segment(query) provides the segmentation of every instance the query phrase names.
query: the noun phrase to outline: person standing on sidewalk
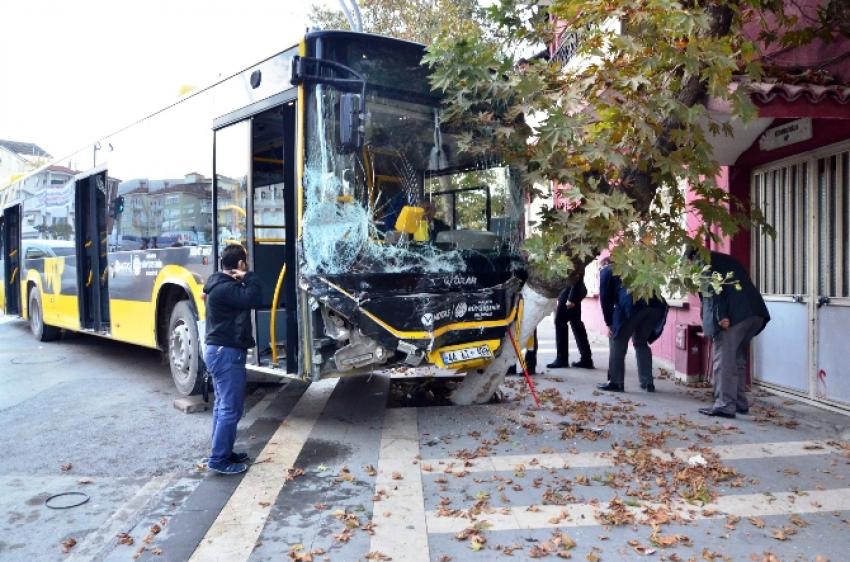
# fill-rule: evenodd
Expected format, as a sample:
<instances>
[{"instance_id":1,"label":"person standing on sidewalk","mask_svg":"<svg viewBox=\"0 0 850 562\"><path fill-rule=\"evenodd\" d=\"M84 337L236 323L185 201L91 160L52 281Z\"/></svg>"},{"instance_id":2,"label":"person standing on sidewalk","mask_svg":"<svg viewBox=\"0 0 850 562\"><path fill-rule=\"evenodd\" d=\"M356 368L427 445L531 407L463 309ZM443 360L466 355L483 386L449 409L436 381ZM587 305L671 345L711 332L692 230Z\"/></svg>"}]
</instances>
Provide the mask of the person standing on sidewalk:
<instances>
[{"instance_id":1,"label":"person standing on sidewalk","mask_svg":"<svg viewBox=\"0 0 850 562\"><path fill-rule=\"evenodd\" d=\"M594 369L586 328L581 318L581 303L588 293L583 279L579 279L562 290L558 298L554 321L556 337L556 359L551 363L546 368L562 368L569 367L569 328L572 328L580 356L580 360L572 363L572 367Z\"/></svg>"},{"instance_id":2,"label":"person standing on sidewalk","mask_svg":"<svg viewBox=\"0 0 850 562\"><path fill-rule=\"evenodd\" d=\"M206 303L206 332L204 360L213 382L214 398L211 453L208 462L208 469L221 474L238 474L247 470L248 454L233 452L238 422L243 413L246 382L246 351L255 345L252 333L250 310L261 305L261 286L255 274L248 271L246 250L240 245L232 244L224 248L221 257L222 270L210 276L203 289Z\"/></svg>"},{"instance_id":3,"label":"person standing on sidewalk","mask_svg":"<svg viewBox=\"0 0 850 562\"><path fill-rule=\"evenodd\" d=\"M624 392L625 358L630 338L635 350L639 379L641 388L648 392L655 392L652 371L652 356L649 344L659 338L666 322L667 306L663 299L656 297L646 300L635 301L622 282L619 276L614 275L610 266L603 268L600 277L600 300L605 321L608 327L610 344L608 382L597 386L601 390L617 392Z\"/></svg>"},{"instance_id":4,"label":"person standing on sidewalk","mask_svg":"<svg viewBox=\"0 0 850 562\"><path fill-rule=\"evenodd\" d=\"M770 318L765 302L741 263L730 255L712 251L710 255L710 268L713 273L718 273L732 284L725 285L721 292L705 296L701 293L703 333L712 338L713 362L714 402L712 407L700 408L699 412L705 415L733 418L739 413L745 414L749 412L749 405L746 393L746 368L751 340L763 330ZM687 257L694 259L697 252L691 251Z\"/></svg>"}]
</instances>

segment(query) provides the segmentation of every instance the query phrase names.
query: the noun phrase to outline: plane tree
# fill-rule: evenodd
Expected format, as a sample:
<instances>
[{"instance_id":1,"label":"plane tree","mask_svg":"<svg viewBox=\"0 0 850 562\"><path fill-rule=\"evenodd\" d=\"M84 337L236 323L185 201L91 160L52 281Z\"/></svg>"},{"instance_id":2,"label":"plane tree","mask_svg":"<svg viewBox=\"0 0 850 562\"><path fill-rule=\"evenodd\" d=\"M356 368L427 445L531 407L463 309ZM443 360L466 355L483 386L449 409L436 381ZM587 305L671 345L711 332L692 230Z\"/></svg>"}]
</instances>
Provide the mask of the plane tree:
<instances>
[{"instance_id":1,"label":"plane tree","mask_svg":"<svg viewBox=\"0 0 850 562\"><path fill-rule=\"evenodd\" d=\"M564 283L583 275L586 267L601 251L610 247L615 271L639 299L667 288L674 291L695 291L710 285L719 291L726 280L708 276L704 267L681 259L683 248L693 245L705 254L705 241L727 237L758 224L771 231L758 211L729 194L717 181L721 168L712 147L733 133L732 123L745 123L758 115L746 85L764 80L777 71L761 55L771 44L789 47L850 36L850 12L842 8L846 0L826 0L813 7L799 0L499 0L482 9L475 0L362 0L363 29L429 44L425 63L431 68L433 87L445 94L444 124L461 134L461 149L471 153L494 149L521 177L529 197L551 197L552 186L557 191L556 204L544 206L524 246L530 269L519 341L525 341L551 309ZM483 402L497 389L514 357L506 341L501 356L482 372L470 372L452 397L457 404ZM326 28L349 28L343 13L314 6L312 22ZM708 111L709 99L729 109L722 115Z\"/></svg>"},{"instance_id":2,"label":"plane tree","mask_svg":"<svg viewBox=\"0 0 850 562\"><path fill-rule=\"evenodd\" d=\"M479 23L461 36L443 35L428 48L433 87L445 93L447 124L462 132L462 149L473 152L492 145L521 175L530 197L544 196L555 185L558 203L544 208L525 246L530 268L521 337L523 342L554 306L556 295L568 280L584 275L585 266L610 247L614 270L638 299L666 289L694 292L712 284L719 291L728 280L710 276L702 265L681 259L684 247L696 247L706 256L705 242L731 236L758 223L768 229L761 214L717 183L721 168L712 147L732 135L732 123L745 123L758 115L747 86L778 72L761 55L771 44L792 48L814 41L827 41L850 36L850 17L841 0L828 0L813 8L779 0L501 0L483 11ZM502 381L513 354L505 353L483 373L470 373L452 397L457 404L486 401ZM721 115L709 110L709 101L729 109ZM552 46L562 48L552 57Z\"/></svg>"}]
</instances>

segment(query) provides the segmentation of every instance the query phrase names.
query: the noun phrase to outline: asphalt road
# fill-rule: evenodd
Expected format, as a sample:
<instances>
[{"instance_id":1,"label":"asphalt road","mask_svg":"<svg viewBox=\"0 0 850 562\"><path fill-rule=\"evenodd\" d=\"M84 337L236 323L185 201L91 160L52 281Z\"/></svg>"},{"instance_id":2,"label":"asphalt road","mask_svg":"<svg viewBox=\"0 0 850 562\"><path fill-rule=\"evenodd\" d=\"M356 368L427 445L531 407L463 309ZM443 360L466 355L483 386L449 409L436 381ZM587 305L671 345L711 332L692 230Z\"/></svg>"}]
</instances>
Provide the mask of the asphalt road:
<instances>
[{"instance_id":1,"label":"asphalt road","mask_svg":"<svg viewBox=\"0 0 850 562\"><path fill-rule=\"evenodd\" d=\"M626 394L604 396L593 388L604 379L605 352L599 341L594 345L597 370L556 370L535 378L544 407L535 409L522 378L508 379L503 402L464 408L443 405L441 385L413 388L376 375L313 384L252 385L237 444L256 460L243 477L210 476L197 464L207 451L210 412L187 415L174 409L171 378L156 352L81 335L46 345L33 341L23 322L0 320L0 490L0 561L129 560L185 561L362 560L428 561L557 559L598 560L846 560L850 547L850 446L842 437L849 418L794 405L758 392L750 415L733 420L708 419L695 412L707 399L706 389L690 389L659 379L655 395L638 391L635 373L628 373ZM80 507L55 511L44 506L48 495L82 491L90 500ZM552 329L543 324L540 366L552 359Z\"/></svg>"},{"instance_id":2,"label":"asphalt road","mask_svg":"<svg viewBox=\"0 0 850 562\"><path fill-rule=\"evenodd\" d=\"M151 507L146 501L171 495L160 509L165 517L204 477L194 468L208 452L210 411L186 416L171 405L176 396L167 366L162 364L159 352L90 336L71 335L57 342L39 343L32 338L25 322L0 318L0 426L7 430L0 432L0 561L35 561L63 559L60 544L70 537L79 541L74 551L80 552L84 537L103 527L122 507ZM85 492L89 502L77 509L49 510L43 502L48 496L65 492ZM246 411L263 400L267 393L280 391L277 385L251 385ZM122 514L121 531L126 531L143 519L142 511Z\"/></svg>"}]
</instances>

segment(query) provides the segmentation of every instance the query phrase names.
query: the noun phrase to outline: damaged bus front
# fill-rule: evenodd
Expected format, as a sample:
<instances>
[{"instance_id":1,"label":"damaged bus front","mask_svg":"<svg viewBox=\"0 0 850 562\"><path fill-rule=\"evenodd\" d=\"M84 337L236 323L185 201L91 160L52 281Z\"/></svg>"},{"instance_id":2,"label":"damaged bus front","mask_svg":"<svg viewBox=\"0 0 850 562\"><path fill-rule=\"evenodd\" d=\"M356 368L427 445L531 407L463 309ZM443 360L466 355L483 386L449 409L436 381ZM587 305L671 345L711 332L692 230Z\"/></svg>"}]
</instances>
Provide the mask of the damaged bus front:
<instances>
[{"instance_id":1,"label":"damaged bus front","mask_svg":"<svg viewBox=\"0 0 850 562\"><path fill-rule=\"evenodd\" d=\"M400 366L433 366L460 372L481 368L500 352L505 333L521 316L521 290L527 272L518 251L522 236L522 194L515 174L497 159L462 153L457 132L449 131L441 121L440 99L430 89L426 69L421 64L423 46L389 39L338 32L309 33L301 56L293 60L293 81L303 86L303 129L302 214L299 251L300 316L302 365L312 379Z\"/></svg>"}]
</instances>

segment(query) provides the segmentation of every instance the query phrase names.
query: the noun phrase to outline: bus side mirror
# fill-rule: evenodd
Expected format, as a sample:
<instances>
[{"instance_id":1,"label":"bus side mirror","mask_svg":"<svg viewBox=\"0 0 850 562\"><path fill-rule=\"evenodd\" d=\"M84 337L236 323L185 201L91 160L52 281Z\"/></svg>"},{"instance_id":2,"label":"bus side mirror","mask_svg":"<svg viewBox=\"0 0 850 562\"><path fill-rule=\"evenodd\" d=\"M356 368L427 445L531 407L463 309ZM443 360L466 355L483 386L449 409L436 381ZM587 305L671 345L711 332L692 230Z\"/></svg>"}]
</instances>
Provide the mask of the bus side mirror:
<instances>
[{"instance_id":1,"label":"bus side mirror","mask_svg":"<svg viewBox=\"0 0 850 562\"><path fill-rule=\"evenodd\" d=\"M361 95L352 93L343 93L340 98L339 135L339 145L340 153L348 154L360 149L363 144L363 109Z\"/></svg>"}]
</instances>

